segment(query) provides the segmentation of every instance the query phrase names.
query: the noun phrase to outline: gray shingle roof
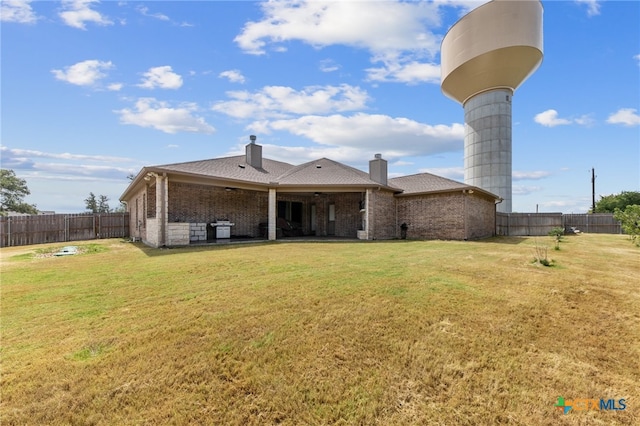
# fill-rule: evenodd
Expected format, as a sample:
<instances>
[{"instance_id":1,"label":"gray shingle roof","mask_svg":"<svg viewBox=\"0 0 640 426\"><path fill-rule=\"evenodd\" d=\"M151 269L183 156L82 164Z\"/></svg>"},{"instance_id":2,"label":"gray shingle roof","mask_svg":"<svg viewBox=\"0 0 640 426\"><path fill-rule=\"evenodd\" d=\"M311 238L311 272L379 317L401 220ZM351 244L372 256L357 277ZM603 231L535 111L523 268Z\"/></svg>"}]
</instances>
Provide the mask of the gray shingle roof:
<instances>
[{"instance_id":1,"label":"gray shingle roof","mask_svg":"<svg viewBox=\"0 0 640 426\"><path fill-rule=\"evenodd\" d=\"M255 168L247 163L244 155L147 167L142 170L179 173L187 175L267 185L273 183L283 186L362 186L366 187L379 186L380 184L370 179L369 174L353 167L325 158L312 161L296 166L283 162L262 158L262 168ZM453 191L468 189L476 189L488 195L496 197L495 195L476 187L428 173L421 173L412 175L393 178L389 179L386 187L406 195ZM141 179L140 174L135 180Z\"/></svg>"},{"instance_id":2,"label":"gray shingle roof","mask_svg":"<svg viewBox=\"0 0 640 426\"><path fill-rule=\"evenodd\" d=\"M453 180L427 173L419 173L421 174L416 174L389 179L389 183L402 189L404 195L434 192L441 192L453 190L460 190L473 187Z\"/></svg>"},{"instance_id":3,"label":"gray shingle roof","mask_svg":"<svg viewBox=\"0 0 640 426\"><path fill-rule=\"evenodd\" d=\"M175 172L185 173L207 177L245 181L255 183L267 183L275 181L277 177L295 167L290 164L263 158L262 161L262 168L255 168L247 164L245 155L180 163L154 166L149 169L158 169Z\"/></svg>"},{"instance_id":4,"label":"gray shingle roof","mask_svg":"<svg viewBox=\"0 0 640 426\"><path fill-rule=\"evenodd\" d=\"M280 185L303 186L315 185L319 186L334 185L340 185L344 186L353 185L376 186L378 183L370 179L369 174L353 167L325 158L316 160L297 166L264 158L262 160L262 168L255 168L247 163L245 155L162 165L148 167L149 170L175 172L198 176L266 184L276 182Z\"/></svg>"},{"instance_id":5,"label":"gray shingle roof","mask_svg":"<svg viewBox=\"0 0 640 426\"><path fill-rule=\"evenodd\" d=\"M379 185L378 183L370 179L369 174L362 171L338 162L326 158L322 158L295 167L278 177L277 181L282 185Z\"/></svg>"}]
</instances>

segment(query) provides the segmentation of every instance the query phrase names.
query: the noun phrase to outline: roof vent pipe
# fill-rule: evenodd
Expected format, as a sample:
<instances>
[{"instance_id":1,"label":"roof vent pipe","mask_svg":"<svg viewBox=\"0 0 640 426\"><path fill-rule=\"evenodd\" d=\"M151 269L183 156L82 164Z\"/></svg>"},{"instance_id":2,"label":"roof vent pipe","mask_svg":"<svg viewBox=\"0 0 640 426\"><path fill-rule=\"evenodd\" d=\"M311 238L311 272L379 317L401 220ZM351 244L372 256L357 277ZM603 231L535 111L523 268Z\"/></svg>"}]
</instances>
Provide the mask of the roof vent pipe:
<instances>
[{"instance_id":1,"label":"roof vent pipe","mask_svg":"<svg viewBox=\"0 0 640 426\"><path fill-rule=\"evenodd\" d=\"M387 179L388 175L387 170L387 161L382 158L382 154L375 154L375 158L369 162L369 175L370 179L385 186L387 185Z\"/></svg>"},{"instance_id":2,"label":"roof vent pipe","mask_svg":"<svg viewBox=\"0 0 640 426\"><path fill-rule=\"evenodd\" d=\"M256 135L250 135L250 143L246 147L246 163L255 168L262 169L262 146L255 143L256 139Z\"/></svg>"}]
</instances>

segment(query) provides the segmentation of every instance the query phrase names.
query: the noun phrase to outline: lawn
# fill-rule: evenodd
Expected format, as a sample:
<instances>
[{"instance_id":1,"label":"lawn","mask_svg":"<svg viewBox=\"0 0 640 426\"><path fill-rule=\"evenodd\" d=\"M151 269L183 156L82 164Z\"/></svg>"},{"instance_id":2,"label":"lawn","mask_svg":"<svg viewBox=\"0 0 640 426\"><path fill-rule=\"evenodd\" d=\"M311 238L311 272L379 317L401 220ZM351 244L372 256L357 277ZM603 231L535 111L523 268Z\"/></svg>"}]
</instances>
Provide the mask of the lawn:
<instances>
[{"instance_id":1,"label":"lawn","mask_svg":"<svg viewBox=\"0 0 640 426\"><path fill-rule=\"evenodd\" d=\"M625 235L585 235L565 237L556 251L550 238L497 238L476 242L432 241L344 242L285 242L157 249L118 240L77 242L82 254L54 258L47 254L67 244L6 248L1 251L1 328L0 425L119 424L340 425L625 425L640 424L640 253ZM554 407L559 396L571 401L586 399L624 400L625 410L581 410L580 400L567 415ZM552 267L534 264L535 246L547 246Z\"/></svg>"}]
</instances>

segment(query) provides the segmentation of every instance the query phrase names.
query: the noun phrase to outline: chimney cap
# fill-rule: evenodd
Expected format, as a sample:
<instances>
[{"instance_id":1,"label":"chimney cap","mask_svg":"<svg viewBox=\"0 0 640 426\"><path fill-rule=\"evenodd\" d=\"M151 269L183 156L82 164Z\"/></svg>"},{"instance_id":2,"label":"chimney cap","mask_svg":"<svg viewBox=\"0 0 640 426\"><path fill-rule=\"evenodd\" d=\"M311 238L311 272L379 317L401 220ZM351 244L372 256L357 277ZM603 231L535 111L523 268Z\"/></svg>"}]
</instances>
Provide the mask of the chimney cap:
<instances>
[{"instance_id":1,"label":"chimney cap","mask_svg":"<svg viewBox=\"0 0 640 426\"><path fill-rule=\"evenodd\" d=\"M251 143L255 143L255 142L257 138L255 135L250 135L249 138L251 142Z\"/></svg>"},{"instance_id":2,"label":"chimney cap","mask_svg":"<svg viewBox=\"0 0 640 426\"><path fill-rule=\"evenodd\" d=\"M380 153L376 153L374 157L377 159L382 159L382 154Z\"/></svg>"}]
</instances>

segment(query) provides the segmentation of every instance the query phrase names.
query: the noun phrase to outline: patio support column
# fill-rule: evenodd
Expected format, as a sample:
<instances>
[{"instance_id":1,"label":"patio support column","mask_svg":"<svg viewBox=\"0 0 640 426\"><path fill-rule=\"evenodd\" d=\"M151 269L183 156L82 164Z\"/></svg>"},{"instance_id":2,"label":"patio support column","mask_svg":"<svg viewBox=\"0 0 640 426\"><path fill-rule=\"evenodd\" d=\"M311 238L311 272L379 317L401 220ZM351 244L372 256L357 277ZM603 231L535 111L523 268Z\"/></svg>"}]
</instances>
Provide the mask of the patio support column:
<instances>
[{"instance_id":1,"label":"patio support column","mask_svg":"<svg viewBox=\"0 0 640 426\"><path fill-rule=\"evenodd\" d=\"M168 179L166 174L156 175L156 218L158 222L158 247L163 247L166 243L166 224L168 219L167 210L167 198L168 187L167 183Z\"/></svg>"},{"instance_id":2,"label":"patio support column","mask_svg":"<svg viewBox=\"0 0 640 426\"><path fill-rule=\"evenodd\" d=\"M276 240L276 214L277 208L276 197L276 188L269 188L268 201L268 241Z\"/></svg>"}]
</instances>

